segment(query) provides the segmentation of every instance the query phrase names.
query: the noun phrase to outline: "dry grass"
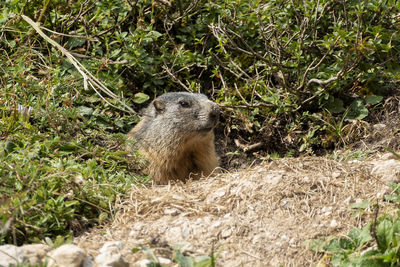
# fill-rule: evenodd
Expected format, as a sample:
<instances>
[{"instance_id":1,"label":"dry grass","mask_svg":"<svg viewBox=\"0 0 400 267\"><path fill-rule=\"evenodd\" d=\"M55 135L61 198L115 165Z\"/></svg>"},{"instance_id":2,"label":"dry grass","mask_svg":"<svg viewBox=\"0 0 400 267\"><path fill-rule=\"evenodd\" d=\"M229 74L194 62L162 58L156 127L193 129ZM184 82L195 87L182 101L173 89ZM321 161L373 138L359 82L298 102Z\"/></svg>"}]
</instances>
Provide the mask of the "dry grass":
<instances>
[{"instance_id":1,"label":"dry grass","mask_svg":"<svg viewBox=\"0 0 400 267\"><path fill-rule=\"evenodd\" d=\"M217 260L219 266L277 266L281 264L288 266L300 266L315 265L321 257L306 248L305 242L314 238L345 234L353 227L363 225L366 219L371 219L374 213L372 206L360 215L355 217L348 205L363 200L380 200L387 189L385 185L388 175L393 179L398 175L399 165L397 160L392 172L383 174L379 171L380 161L361 162L357 161L342 162L316 157L280 159L236 173L219 174L209 178L184 184L146 188L133 188L129 197L119 204L120 209L112 225L99 229L78 238L74 241L93 253L106 241L120 240L125 242L125 255L132 263L144 257L142 254L133 254L128 251L139 243L150 244L156 248L156 254L166 257L170 257L169 246L181 242L190 242L186 249L196 254L209 254L213 243L220 254Z\"/></svg>"}]
</instances>

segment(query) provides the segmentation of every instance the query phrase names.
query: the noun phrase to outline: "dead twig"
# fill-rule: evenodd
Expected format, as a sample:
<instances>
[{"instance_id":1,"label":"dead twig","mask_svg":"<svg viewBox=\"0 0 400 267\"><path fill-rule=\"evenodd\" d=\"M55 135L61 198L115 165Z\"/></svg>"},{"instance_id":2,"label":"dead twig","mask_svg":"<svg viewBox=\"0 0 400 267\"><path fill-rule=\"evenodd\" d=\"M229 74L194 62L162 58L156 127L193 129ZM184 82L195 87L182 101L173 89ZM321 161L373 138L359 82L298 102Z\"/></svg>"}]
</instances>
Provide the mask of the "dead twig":
<instances>
[{"instance_id":1,"label":"dead twig","mask_svg":"<svg viewBox=\"0 0 400 267\"><path fill-rule=\"evenodd\" d=\"M72 56L72 54L59 44L47 36L40 28L38 24L28 17L24 15L21 15L22 18L35 29L36 32L41 36L48 42L55 47L64 55L83 77L84 87L85 90L88 90L88 85L107 103L111 106L118 109L129 112L133 114L137 113L130 107L118 96L111 91L84 67L76 58ZM112 104L107 100L103 96L99 91L101 91L122 105L126 110L120 108Z\"/></svg>"},{"instance_id":2,"label":"dead twig","mask_svg":"<svg viewBox=\"0 0 400 267\"><path fill-rule=\"evenodd\" d=\"M243 152L248 153L249 153L260 150L265 144L262 142L254 143L256 144L247 145L240 143L241 142L237 139L234 139L234 142L236 146L243 150Z\"/></svg>"}]
</instances>

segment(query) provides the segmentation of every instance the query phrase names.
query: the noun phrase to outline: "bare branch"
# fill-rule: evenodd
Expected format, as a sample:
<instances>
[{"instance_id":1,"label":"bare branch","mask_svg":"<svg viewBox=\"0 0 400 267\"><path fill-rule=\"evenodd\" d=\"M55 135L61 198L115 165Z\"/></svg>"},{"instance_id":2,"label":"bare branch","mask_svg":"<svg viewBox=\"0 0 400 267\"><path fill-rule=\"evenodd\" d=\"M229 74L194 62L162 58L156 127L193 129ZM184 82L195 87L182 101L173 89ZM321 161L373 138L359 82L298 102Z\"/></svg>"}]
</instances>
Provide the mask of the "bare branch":
<instances>
[{"instance_id":1,"label":"bare branch","mask_svg":"<svg viewBox=\"0 0 400 267\"><path fill-rule=\"evenodd\" d=\"M308 87L311 83L316 83L320 85L325 85L329 83L338 79L339 79L339 78L341 74L341 73L340 71L337 75L326 80L322 80L314 78L309 80L307 84Z\"/></svg>"},{"instance_id":2,"label":"bare branch","mask_svg":"<svg viewBox=\"0 0 400 267\"><path fill-rule=\"evenodd\" d=\"M163 68L163 69L173 81L177 83L186 90L186 91L191 92L190 88L186 86L183 82L176 77L168 67L165 63L162 68Z\"/></svg>"},{"instance_id":3,"label":"bare branch","mask_svg":"<svg viewBox=\"0 0 400 267\"><path fill-rule=\"evenodd\" d=\"M307 68L304 74L303 75L302 80L300 84L296 89L296 91L300 90L304 86L306 78L309 72L310 71L315 69L319 67L325 59L326 57L332 50L336 45L339 40L340 40L340 36L338 37L337 37L334 43L322 57L317 64L313 66L314 62L315 64L316 59L314 59L310 65ZM313 80L312 78L307 84L307 86L309 85L311 80ZM340 72L337 74L340 75ZM313 79L315 80L317 79Z\"/></svg>"}]
</instances>

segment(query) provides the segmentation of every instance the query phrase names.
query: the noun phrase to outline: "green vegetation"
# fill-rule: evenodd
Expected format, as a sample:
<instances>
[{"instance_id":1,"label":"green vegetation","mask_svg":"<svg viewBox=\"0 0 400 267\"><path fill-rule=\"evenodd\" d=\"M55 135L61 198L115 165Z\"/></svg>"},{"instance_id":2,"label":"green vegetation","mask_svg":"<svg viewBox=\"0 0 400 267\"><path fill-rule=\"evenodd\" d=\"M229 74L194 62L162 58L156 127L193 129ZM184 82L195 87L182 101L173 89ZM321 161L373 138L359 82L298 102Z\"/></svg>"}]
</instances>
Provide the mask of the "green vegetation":
<instances>
[{"instance_id":1,"label":"green vegetation","mask_svg":"<svg viewBox=\"0 0 400 267\"><path fill-rule=\"evenodd\" d=\"M375 219L362 228L353 228L346 237L332 238L328 238L328 240L313 240L310 245L310 248L318 252L326 253L326 257L331 258L330 263L334 266L397 266L400 259L400 219L398 210L397 216L385 215ZM386 201L392 201L396 203L400 203L400 184L391 183L394 194L386 196ZM364 201L358 208L366 209L369 205L369 201Z\"/></svg>"},{"instance_id":2,"label":"green vegetation","mask_svg":"<svg viewBox=\"0 0 400 267\"><path fill-rule=\"evenodd\" d=\"M0 10L0 243L22 243L59 235L66 236L113 217L113 203L135 183L145 183L147 178L134 175L141 163L137 157L129 158L124 149L124 135L138 120L136 113L155 96L168 91L201 91L220 103L230 136L241 136L249 141L261 140L267 144L268 153L293 156L321 149L347 145L348 119L370 120L371 111L381 108L385 97L395 94L400 76L399 55L400 40L399 7L397 1L349 1L343 2L323 0L303 1L197 0L191 1L159 0L49 1L5 0ZM59 46L44 38L22 15L40 24L42 31ZM384 219L379 223L394 224L394 220ZM107 86L102 88L95 79ZM64 49L71 54L66 58Z\"/></svg>"},{"instance_id":3,"label":"green vegetation","mask_svg":"<svg viewBox=\"0 0 400 267\"><path fill-rule=\"evenodd\" d=\"M215 267L215 261L218 256L214 252L214 246L212 246L210 256L203 255L194 257L192 256L187 256L182 253L179 249L173 249L171 247L169 252L174 255L170 257L175 262L179 264L179 266L192 267ZM153 267L160 267L164 266L160 262L156 255L154 254L153 250L143 245L139 245L139 248L133 248L131 252L135 253L139 251L143 251L146 255L148 260L150 261L146 266Z\"/></svg>"}]
</instances>

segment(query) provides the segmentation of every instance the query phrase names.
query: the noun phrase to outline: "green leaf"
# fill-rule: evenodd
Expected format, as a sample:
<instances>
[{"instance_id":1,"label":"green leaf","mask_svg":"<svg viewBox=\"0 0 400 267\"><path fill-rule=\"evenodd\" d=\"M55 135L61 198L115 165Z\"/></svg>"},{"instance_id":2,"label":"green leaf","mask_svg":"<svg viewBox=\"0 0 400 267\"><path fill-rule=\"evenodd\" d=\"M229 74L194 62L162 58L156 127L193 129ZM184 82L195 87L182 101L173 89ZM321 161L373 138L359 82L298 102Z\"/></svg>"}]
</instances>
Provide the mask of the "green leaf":
<instances>
[{"instance_id":1,"label":"green leaf","mask_svg":"<svg viewBox=\"0 0 400 267\"><path fill-rule=\"evenodd\" d=\"M342 100L338 98L330 97L328 102L327 102L325 106L328 111L334 114L340 113L344 111L345 111L345 109L343 105L343 101Z\"/></svg>"},{"instance_id":2,"label":"green leaf","mask_svg":"<svg viewBox=\"0 0 400 267\"><path fill-rule=\"evenodd\" d=\"M197 267L203 267L212 266L211 264L212 260L211 262L211 257L204 255L200 256L195 257L194 262L195 260L195 262L194 266Z\"/></svg>"},{"instance_id":3,"label":"green leaf","mask_svg":"<svg viewBox=\"0 0 400 267\"><path fill-rule=\"evenodd\" d=\"M140 93L135 94L134 97L133 102L139 104L141 104L149 100L151 98L148 95L140 92Z\"/></svg>"},{"instance_id":4,"label":"green leaf","mask_svg":"<svg viewBox=\"0 0 400 267\"><path fill-rule=\"evenodd\" d=\"M376 231L378 247L381 252L383 252L389 248L393 238L393 226L392 222L386 219L382 220L377 227Z\"/></svg>"},{"instance_id":5,"label":"green leaf","mask_svg":"<svg viewBox=\"0 0 400 267\"><path fill-rule=\"evenodd\" d=\"M307 248L315 252L320 252L320 253L325 251L325 240L323 239L315 239L308 241L306 244Z\"/></svg>"},{"instance_id":6,"label":"green leaf","mask_svg":"<svg viewBox=\"0 0 400 267\"><path fill-rule=\"evenodd\" d=\"M369 95L371 96L366 96L365 99L365 104L366 104L369 105L367 104L374 105L380 103L383 99L383 97L381 96L373 95Z\"/></svg>"},{"instance_id":7,"label":"green leaf","mask_svg":"<svg viewBox=\"0 0 400 267\"><path fill-rule=\"evenodd\" d=\"M398 220L397 218L393 224L393 234L394 232L393 241L393 245L396 246L400 246L400 220L398 217Z\"/></svg>"},{"instance_id":8,"label":"green leaf","mask_svg":"<svg viewBox=\"0 0 400 267\"><path fill-rule=\"evenodd\" d=\"M345 118L348 119L357 119L361 120L368 116L369 113L362 100L360 99L356 99L358 100L353 101Z\"/></svg>"},{"instance_id":9,"label":"green leaf","mask_svg":"<svg viewBox=\"0 0 400 267\"><path fill-rule=\"evenodd\" d=\"M370 200L366 200L364 201L352 204L349 207L352 209L364 209L368 208L368 207L370 204Z\"/></svg>"},{"instance_id":10,"label":"green leaf","mask_svg":"<svg viewBox=\"0 0 400 267\"><path fill-rule=\"evenodd\" d=\"M10 141L6 143L5 147L5 151L8 153L10 153L14 151L17 146L16 144Z\"/></svg>"},{"instance_id":11,"label":"green leaf","mask_svg":"<svg viewBox=\"0 0 400 267\"><path fill-rule=\"evenodd\" d=\"M121 49L117 49L113 50L110 56L110 58L114 58L114 57L118 56L118 55L121 51Z\"/></svg>"},{"instance_id":12,"label":"green leaf","mask_svg":"<svg viewBox=\"0 0 400 267\"><path fill-rule=\"evenodd\" d=\"M361 247L362 246L366 243L372 240L372 236L370 234L370 226L369 224L361 229L357 228L353 228L349 233L348 236L353 240L357 247Z\"/></svg>"},{"instance_id":13,"label":"green leaf","mask_svg":"<svg viewBox=\"0 0 400 267\"><path fill-rule=\"evenodd\" d=\"M375 255L368 256L370 255L365 254L361 256L359 262L358 261L357 265L353 265L351 266L369 267L384 267L389 266L380 260L376 258L375 259ZM372 251L370 252L375 252L376 251ZM371 251L367 251L369 252ZM371 254L373 253L369 253Z\"/></svg>"},{"instance_id":14,"label":"green leaf","mask_svg":"<svg viewBox=\"0 0 400 267\"><path fill-rule=\"evenodd\" d=\"M333 255L332 257L331 264L334 266L349 266L350 264L348 260L348 259L345 258L341 255Z\"/></svg>"},{"instance_id":15,"label":"green leaf","mask_svg":"<svg viewBox=\"0 0 400 267\"><path fill-rule=\"evenodd\" d=\"M98 221L99 219L99 223L101 223L107 220L109 215L108 214L107 212L102 212L99 214Z\"/></svg>"},{"instance_id":16,"label":"green leaf","mask_svg":"<svg viewBox=\"0 0 400 267\"><path fill-rule=\"evenodd\" d=\"M158 262L158 260L156 256L155 255L152 250L143 245L139 244L139 247L143 250L146 255L148 260L155 262Z\"/></svg>"},{"instance_id":17,"label":"green leaf","mask_svg":"<svg viewBox=\"0 0 400 267\"><path fill-rule=\"evenodd\" d=\"M75 38L73 37L69 39L68 42L69 49L74 49L72 48L83 46L81 45L85 44L86 40L85 38Z\"/></svg>"},{"instance_id":18,"label":"green leaf","mask_svg":"<svg viewBox=\"0 0 400 267\"><path fill-rule=\"evenodd\" d=\"M353 249L355 248L354 243L350 240L346 238L335 238L330 241L328 245L326 245L324 249L329 252L335 253L336 254L340 254L345 252L346 250Z\"/></svg>"},{"instance_id":19,"label":"green leaf","mask_svg":"<svg viewBox=\"0 0 400 267\"><path fill-rule=\"evenodd\" d=\"M91 116L93 113L93 109L89 107L83 106L79 106L77 109L79 114L82 116Z\"/></svg>"},{"instance_id":20,"label":"green leaf","mask_svg":"<svg viewBox=\"0 0 400 267\"><path fill-rule=\"evenodd\" d=\"M161 36L163 35L159 32L157 31L155 31L154 30L150 32L150 35L155 36L153 37L157 38Z\"/></svg>"},{"instance_id":21,"label":"green leaf","mask_svg":"<svg viewBox=\"0 0 400 267\"><path fill-rule=\"evenodd\" d=\"M194 267L193 260L189 257L184 256L178 249L177 251L175 251L174 259L177 263L178 262L180 267Z\"/></svg>"}]
</instances>

